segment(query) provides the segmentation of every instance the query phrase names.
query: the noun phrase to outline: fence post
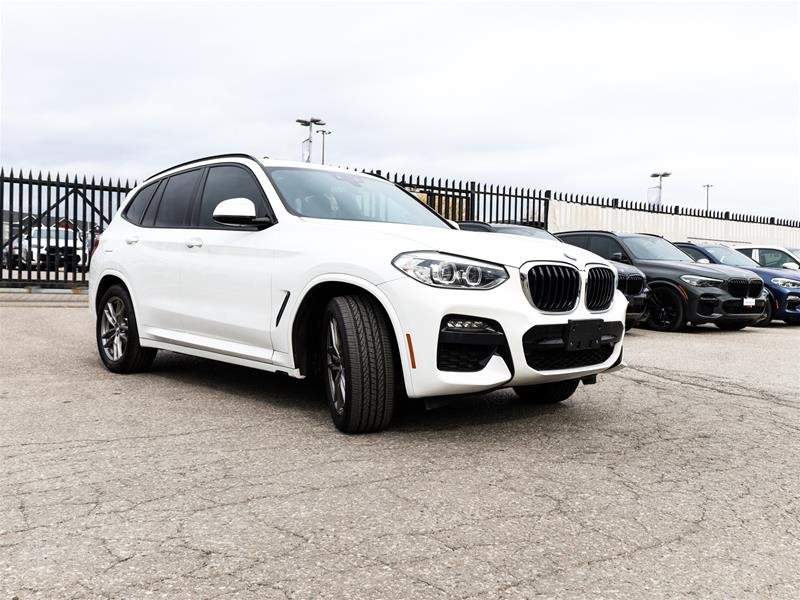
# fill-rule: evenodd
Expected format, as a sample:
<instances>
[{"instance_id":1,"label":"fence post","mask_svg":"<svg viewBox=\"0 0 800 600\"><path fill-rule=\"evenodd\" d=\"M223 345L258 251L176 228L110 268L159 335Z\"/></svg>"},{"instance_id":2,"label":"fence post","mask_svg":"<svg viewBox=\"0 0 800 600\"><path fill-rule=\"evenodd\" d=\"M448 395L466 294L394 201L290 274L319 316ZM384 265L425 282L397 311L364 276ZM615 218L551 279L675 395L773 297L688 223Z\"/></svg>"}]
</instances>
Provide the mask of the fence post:
<instances>
[{"instance_id":1,"label":"fence post","mask_svg":"<svg viewBox=\"0 0 800 600\"><path fill-rule=\"evenodd\" d=\"M551 190L545 190L544 195L544 212L543 221L544 229L549 231L549 213L551 197Z\"/></svg>"}]
</instances>

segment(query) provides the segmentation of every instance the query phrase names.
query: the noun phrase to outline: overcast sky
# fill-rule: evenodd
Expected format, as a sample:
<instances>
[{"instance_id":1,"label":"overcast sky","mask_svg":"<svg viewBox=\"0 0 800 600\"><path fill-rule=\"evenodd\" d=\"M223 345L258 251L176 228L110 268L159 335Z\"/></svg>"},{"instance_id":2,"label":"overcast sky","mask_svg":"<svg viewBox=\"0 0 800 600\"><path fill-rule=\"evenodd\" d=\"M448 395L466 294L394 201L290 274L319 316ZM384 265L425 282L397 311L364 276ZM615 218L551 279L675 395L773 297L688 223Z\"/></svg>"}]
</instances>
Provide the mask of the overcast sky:
<instances>
[{"instance_id":1,"label":"overcast sky","mask_svg":"<svg viewBox=\"0 0 800 600\"><path fill-rule=\"evenodd\" d=\"M711 208L800 218L800 13L797 2L709 3L576 3L362 4L148 3L3 3L0 9L0 161L5 166L140 178L170 165L204 155L234 151L298 160L304 132L293 120L316 115L328 121L328 163L606 196L643 201L654 169L674 173L664 184L665 203L704 207L706 183L712 183Z\"/></svg>"}]
</instances>

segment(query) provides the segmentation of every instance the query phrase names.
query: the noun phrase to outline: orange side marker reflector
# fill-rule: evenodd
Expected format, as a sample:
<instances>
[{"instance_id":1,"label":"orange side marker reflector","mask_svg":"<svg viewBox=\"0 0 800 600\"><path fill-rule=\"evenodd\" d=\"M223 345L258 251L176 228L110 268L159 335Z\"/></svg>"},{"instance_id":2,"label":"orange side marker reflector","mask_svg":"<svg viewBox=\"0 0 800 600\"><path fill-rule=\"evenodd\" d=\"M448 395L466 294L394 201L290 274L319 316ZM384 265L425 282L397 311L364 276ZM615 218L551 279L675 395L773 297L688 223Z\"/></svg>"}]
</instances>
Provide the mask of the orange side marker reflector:
<instances>
[{"instance_id":1,"label":"orange side marker reflector","mask_svg":"<svg viewBox=\"0 0 800 600\"><path fill-rule=\"evenodd\" d=\"M416 367L415 357L411 337L411 336L408 332L406 335L407 343L409 351L411 367L413 369L417 368Z\"/></svg>"},{"instance_id":2,"label":"orange side marker reflector","mask_svg":"<svg viewBox=\"0 0 800 600\"><path fill-rule=\"evenodd\" d=\"M679 285L678 287L680 291L686 300L688 301L688 295L684 288L683 287Z\"/></svg>"}]
</instances>

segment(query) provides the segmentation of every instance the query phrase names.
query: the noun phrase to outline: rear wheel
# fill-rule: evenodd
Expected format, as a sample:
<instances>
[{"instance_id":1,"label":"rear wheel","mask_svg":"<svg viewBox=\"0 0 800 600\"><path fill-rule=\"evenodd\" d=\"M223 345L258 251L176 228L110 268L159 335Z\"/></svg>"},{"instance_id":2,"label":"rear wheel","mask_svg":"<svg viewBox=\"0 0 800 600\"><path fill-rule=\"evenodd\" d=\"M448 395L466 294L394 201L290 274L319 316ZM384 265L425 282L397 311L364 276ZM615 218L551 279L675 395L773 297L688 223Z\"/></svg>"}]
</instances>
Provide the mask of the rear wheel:
<instances>
[{"instance_id":1,"label":"rear wheel","mask_svg":"<svg viewBox=\"0 0 800 600\"><path fill-rule=\"evenodd\" d=\"M667 287L658 287L653 289L649 298L650 303L647 324L652 329L660 331L676 331L682 329L686 324L686 320L684 304L682 299L677 292Z\"/></svg>"},{"instance_id":2,"label":"rear wheel","mask_svg":"<svg viewBox=\"0 0 800 600\"><path fill-rule=\"evenodd\" d=\"M725 322L718 322L714 324L718 327L723 330L739 330L743 329L751 323L748 321L727 321Z\"/></svg>"},{"instance_id":3,"label":"rear wheel","mask_svg":"<svg viewBox=\"0 0 800 600\"><path fill-rule=\"evenodd\" d=\"M542 384L525 386L518 386L513 388L516 393L521 399L529 402L541 404L549 404L561 402L567 399L573 395L577 388L580 380L579 379L569 380Z\"/></svg>"},{"instance_id":4,"label":"rear wheel","mask_svg":"<svg viewBox=\"0 0 800 600\"><path fill-rule=\"evenodd\" d=\"M391 336L391 329L383 310L371 299L365 296L354 295L336 297L330 300L326 308L323 319L323 354L325 362L324 377L325 391L333 421L338 429L346 433L361 433L378 431L387 427L393 415L395 398L394 348Z\"/></svg>"},{"instance_id":5,"label":"rear wheel","mask_svg":"<svg viewBox=\"0 0 800 600\"><path fill-rule=\"evenodd\" d=\"M145 348L140 345L139 341L137 324L132 302L126 289L120 285L112 285L102 296L98 305L96 328L96 338L99 355L106 368L115 373L131 373L146 370L151 366L157 352L155 348Z\"/></svg>"}]
</instances>

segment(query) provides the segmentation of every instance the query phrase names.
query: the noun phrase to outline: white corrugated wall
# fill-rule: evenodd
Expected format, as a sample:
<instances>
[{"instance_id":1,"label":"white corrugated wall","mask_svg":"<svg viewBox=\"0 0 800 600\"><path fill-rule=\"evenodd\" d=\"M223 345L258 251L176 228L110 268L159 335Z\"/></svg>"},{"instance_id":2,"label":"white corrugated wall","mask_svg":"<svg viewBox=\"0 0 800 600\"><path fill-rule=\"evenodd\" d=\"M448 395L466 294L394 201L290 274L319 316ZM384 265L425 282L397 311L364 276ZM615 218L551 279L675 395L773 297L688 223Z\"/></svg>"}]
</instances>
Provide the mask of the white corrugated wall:
<instances>
[{"instance_id":1,"label":"white corrugated wall","mask_svg":"<svg viewBox=\"0 0 800 600\"><path fill-rule=\"evenodd\" d=\"M700 240L705 241L718 241L730 243L748 243L767 244L799 247L800 243L800 228L775 225L752 223L642 211L553 200L550 204L548 229L553 232L581 229L596 229L623 232L638 232L658 234L672 241Z\"/></svg>"}]
</instances>

